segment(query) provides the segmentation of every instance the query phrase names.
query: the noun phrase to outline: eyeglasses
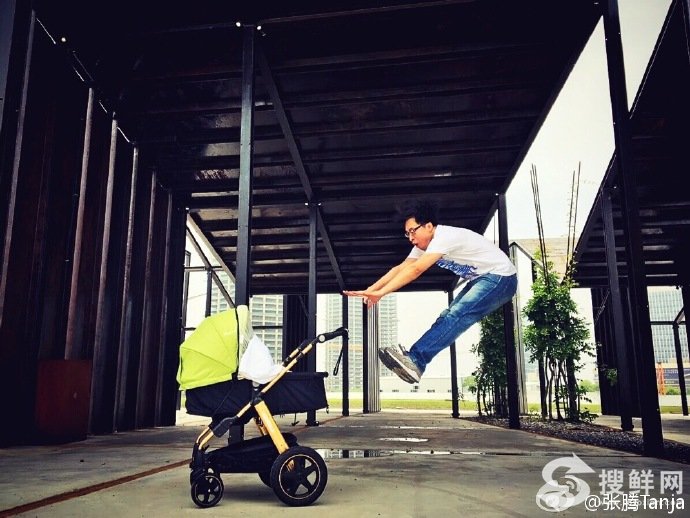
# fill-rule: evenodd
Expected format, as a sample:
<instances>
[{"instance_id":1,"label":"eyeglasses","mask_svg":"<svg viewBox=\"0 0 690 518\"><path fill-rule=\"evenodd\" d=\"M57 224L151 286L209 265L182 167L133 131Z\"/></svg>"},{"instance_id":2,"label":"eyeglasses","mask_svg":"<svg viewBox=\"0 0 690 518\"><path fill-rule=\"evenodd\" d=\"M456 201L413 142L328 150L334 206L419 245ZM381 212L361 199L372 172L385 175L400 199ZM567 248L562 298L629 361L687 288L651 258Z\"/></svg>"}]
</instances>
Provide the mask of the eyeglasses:
<instances>
[{"instance_id":1,"label":"eyeglasses","mask_svg":"<svg viewBox=\"0 0 690 518\"><path fill-rule=\"evenodd\" d=\"M425 225L423 224L419 224L419 225L404 232L404 236L407 238L408 238L415 235L417 230L423 226Z\"/></svg>"}]
</instances>

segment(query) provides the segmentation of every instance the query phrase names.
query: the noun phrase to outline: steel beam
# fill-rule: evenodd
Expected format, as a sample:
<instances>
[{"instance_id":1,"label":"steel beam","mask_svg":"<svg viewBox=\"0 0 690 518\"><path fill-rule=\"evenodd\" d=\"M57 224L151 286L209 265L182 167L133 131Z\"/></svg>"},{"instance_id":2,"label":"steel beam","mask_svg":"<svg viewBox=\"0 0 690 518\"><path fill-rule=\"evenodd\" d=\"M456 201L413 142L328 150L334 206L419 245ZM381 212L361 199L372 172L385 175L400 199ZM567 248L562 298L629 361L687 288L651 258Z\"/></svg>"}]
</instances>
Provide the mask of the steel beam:
<instances>
[{"instance_id":1,"label":"steel beam","mask_svg":"<svg viewBox=\"0 0 690 518\"><path fill-rule=\"evenodd\" d=\"M101 251L96 310L95 332L93 350L93 359L91 393L90 432L112 431L112 425L106 422L104 411L105 395L105 375L107 367L108 353L108 340L107 325L109 317L105 312L108 308L106 303L107 295L108 273L110 254L110 245L115 177L115 166L117 149L118 123L114 114L111 123L111 131L110 150L104 207Z\"/></svg>"},{"instance_id":2,"label":"steel beam","mask_svg":"<svg viewBox=\"0 0 690 518\"><path fill-rule=\"evenodd\" d=\"M208 240L191 214L186 214L186 226L194 231L199 240L205 245L209 253L233 282L235 282L235 277L229 268L227 264L218 253L215 248ZM198 247L198 242L196 238L192 239L194 245ZM200 253L201 256L206 259L205 254ZM228 228L224 226L219 229L222 230ZM236 246L237 240L235 237L234 243Z\"/></svg>"},{"instance_id":3,"label":"steel beam","mask_svg":"<svg viewBox=\"0 0 690 518\"><path fill-rule=\"evenodd\" d=\"M17 0L0 0L0 132L3 124L3 115L7 93L7 87L10 65L10 56L12 44L13 28L15 21L16 8Z\"/></svg>"},{"instance_id":4,"label":"steel beam","mask_svg":"<svg viewBox=\"0 0 690 518\"><path fill-rule=\"evenodd\" d=\"M193 247L196 251L204 265L201 270L208 272L216 286L219 290L230 307L235 307L235 303L211 264L198 242L196 238L188 227L186 234ZM224 263L219 256L216 258L223 266ZM212 246L207 245L210 250L214 250ZM228 272L230 279L235 278ZM203 235L199 230L198 235L203 236ZM207 311L210 311L210 307L207 307Z\"/></svg>"},{"instance_id":5,"label":"steel beam","mask_svg":"<svg viewBox=\"0 0 690 518\"><path fill-rule=\"evenodd\" d=\"M342 416L349 416L349 338L349 334L346 334L342 339ZM342 325L349 329L349 297L341 294L342 308Z\"/></svg>"},{"instance_id":6,"label":"steel beam","mask_svg":"<svg viewBox=\"0 0 690 518\"><path fill-rule=\"evenodd\" d=\"M185 277L184 273L185 255L185 222L186 214L184 208L175 197L168 193L167 229L165 251L163 306L161 313L161 333L160 338L161 350L159 378L157 389L156 426L166 426L175 424L179 392L175 376L179 361L179 345L184 339L184 318L185 300L183 296Z\"/></svg>"},{"instance_id":7,"label":"steel beam","mask_svg":"<svg viewBox=\"0 0 690 518\"><path fill-rule=\"evenodd\" d=\"M142 327L137 382L135 414L135 427L140 428L153 426L155 409L155 382L153 377L157 370L157 343L152 332L157 319L154 318L155 304L154 297L155 283L154 274L156 228L156 212L158 208L157 177L155 169L151 175L149 189L149 206L146 247L145 272L143 294L143 306L141 314Z\"/></svg>"},{"instance_id":8,"label":"steel beam","mask_svg":"<svg viewBox=\"0 0 690 518\"><path fill-rule=\"evenodd\" d=\"M34 33L36 18L35 14L32 10L28 25L27 44L25 55L24 67L20 98L18 105L13 161L6 202L6 210L2 258L0 265L0 327L2 327L9 272L8 270L14 234L14 222L19 174L23 144L25 118L27 98L34 40ZM2 134L9 134L5 130Z\"/></svg>"},{"instance_id":9,"label":"steel beam","mask_svg":"<svg viewBox=\"0 0 690 518\"><path fill-rule=\"evenodd\" d=\"M361 317L362 319L362 347L363 377L362 382L363 402L363 406L362 410L364 414L370 413L369 396L368 398L369 388L369 349L370 339L369 326L369 311L365 305L363 308Z\"/></svg>"},{"instance_id":10,"label":"steel beam","mask_svg":"<svg viewBox=\"0 0 690 518\"><path fill-rule=\"evenodd\" d=\"M91 135L93 123L94 89L90 86L89 91L86 112L84 138L77 212L72 261L69 302L68 307L67 326L64 359L81 359L83 353L81 346L78 351L75 343L76 323L76 316L78 301L79 274L81 263L83 235L86 200L86 194L91 141ZM137 151L135 149L135 163Z\"/></svg>"},{"instance_id":11,"label":"steel beam","mask_svg":"<svg viewBox=\"0 0 690 518\"><path fill-rule=\"evenodd\" d=\"M410 187L380 185L375 188L368 186L363 187L357 190L343 190L324 193L319 196L319 203L338 202L344 199L354 202L370 202L377 203L383 198L393 201L409 199L410 195ZM229 207L241 206L242 200L242 194L222 194L217 196L193 197L188 199L187 203L190 209L225 209ZM276 193L261 194L252 200L254 206L282 206L289 205L298 206L304 203L304 199L301 193L294 192L276 194ZM469 210L473 211L479 208L478 198L493 196L494 189L487 186L486 188L455 193L453 199L458 203L467 204ZM445 182L440 181L416 188L415 192L421 197L447 196L454 191L450 188L457 184L457 180ZM488 216L482 229L486 228L492 217ZM494 208L489 213L492 215Z\"/></svg>"},{"instance_id":12,"label":"steel beam","mask_svg":"<svg viewBox=\"0 0 690 518\"><path fill-rule=\"evenodd\" d=\"M632 145L621 36L617 0L607 0L604 4L604 24L609 81L617 158L623 215L623 224L625 232L628 268L628 285L633 341L639 361L641 410L644 448L645 455L658 456L663 453L664 447L656 380L655 363L647 297L640 226L639 207L637 196L637 183L632 152Z\"/></svg>"},{"instance_id":13,"label":"steel beam","mask_svg":"<svg viewBox=\"0 0 690 518\"><path fill-rule=\"evenodd\" d=\"M130 185L130 193L125 254L123 269L123 283L121 301L122 308L117 359L117 371L115 385L115 401L113 413L115 429L119 430L129 428L125 423L127 411L127 389L129 381L130 350L132 342L130 338L132 330L133 310L132 279L132 266L134 254L134 241L136 214L137 187L139 175L139 149L136 145L133 150L133 158Z\"/></svg>"},{"instance_id":14,"label":"steel beam","mask_svg":"<svg viewBox=\"0 0 690 518\"><path fill-rule=\"evenodd\" d=\"M300 149L295 138L290 119L284 107L280 93L265 55L261 49L258 49L257 56L263 79L272 101L276 116L283 132L290 154L294 162L296 171L307 199L307 202L314 205L319 230L330 261L341 289L345 291L345 286L332 243L328 234L328 230L323 218L322 212L315 197L301 154Z\"/></svg>"},{"instance_id":15,"label":"steel beam","mask_svg":"<svg viewBox=\"0 0 690 518\"><path fill-rule=\"evenodd\" d=\"M252 25L243 25L242 29L243 35L242 82L242 104L240 150L240 178L238 208L238 249L236 265L236 273L235 300L238 305L249 305L251 293L251 231L252 191L253 129L254 101L254 78L255 38L256 28Z\"/></svg>"},{"instance_id":16,"label":"steel beam","mask_svg":"<svg viewBox=\"0 0 690 518\"><path fill-rule=\"evenodd\" d=\"M520 429L518 382L515 335L514 306L512 300L503 305L505 346L508 400L509 427L512 429ZM497 195L499 241L499 245L502 251L509 256L509 244L507 218L506 196L504 192Z\"/></svg>"},{"instance_id":17,"label":"steel beam","mask_svg":"<svg viewBox=\"0 0 690 518\"><path fill-rule=\"evenodd\" d=\"M609 316L611 312L610 307L607 303L610 292L607 288L591 288L591 294L593 314L594 336L596 343L602 344L602 347L596 347L596 356L601 402L601 408L602 414L607 415L618 414L618 395L607 376L607 367L613 363L611 359L614 352L613 348L606 346L610 343L611 329L610 320ZM546 409L545 399L542 405ZM543 416L546 417L545 410Z\"/></svg>"},{"instance_id":18,"label":"steel beam","mask_svg":"<svg viewBox=\"0 0 690 518\"><path fill-rule=\"evenodd\" d=\"M310 219L309 232L309 264L308 287L308 308L307 315L308 323L307 336L310 339L316 336L316 321L317 303L316 280L317 242L318 206L310 203L309 208ZM306 368L307 372L316 372L316 350L306 357ZM307 412L307 426L316 426L319 424L316 418L316 412L313 410Z\"/></svg>"},{"instance_id":19,"label":"steel beam","mask_svg":"<svg viewBox=\"0 0 690 518\"><path fill-rule=\"evenodd\" d=\"M690 0L683 0L682 4L683 10L683 17L685 30L686 46L689 62L690 60Z\"/></svg>"},{"instance_id":20,"label":"steel beam","mask_svg":"<svg viewBox=\"0 0 690 518\"><path fill-rule=\"evenodd\" d=\"M451 378L451 382L452 418L460 418L459 409L459 393L458 382L456 341L454 340L450 346L450 358ZM448 305L450 306L454 299L454 294L452 290L448 290Z\"/></svg>"},{"instance_id":21,"label":"steel beam","mask_svg":"<svg viewBox=\"0 0 690 518\"><path fill-rule=\"evenodd\" d=\"M213 277L213 271L208 269L207 274L206 290L205 303L205 311L204 316L208 318L211 314L212 308L212 299Z\"/></svg>"},{"instance_id":22,"label":"steel beam","mask_svg":"<svg viewBox=\"0 0 690 518\"><path fill-rule=\"evenodd\" d=\"M160 290L161 310L157 323L158 327L158 334L156 338L159 345L156 371L158 374L156 378L155 393L154 426L162 426L175 423L166 422L165 408L170 406L165 404L167 398L173 396L173 392L169 389L171 384L165 381L168 376L173 377L169 366L178 362L172 362L173 352L168 350L166 340L166 326L168 306L168 284L171 254L171 243L173 203L172 193L167 192L164 199L165 207L165 222L164 243L160 252L163 256L162 282Z\"/></svg>"},{"instance_id":23,"label":"steel beam","mask_svg":"<svg viewBox=\"0 0 690 518\"><path fill-rule=\"evenodd\" d=\"M621 420L621 430L626 431L633 431L630 378L631 360L634 364L634 354L629 354L630 347L626 340L624 325L625 321L620 286L618 267L616 257L614 228L610 188L604 187L600 197L601 203L601 214L604 226L604 233L606 260L608 276L610 300L613 318L613 338L617 361L617 381L619 408L619 412Z\"/></svg>"},{"instance_id":24,"label":"steel beam","mask_svg":"<svg viewBox=\"0 0 690 518\"><path fill-rule=\"evenodd\" d=\"M688 356L690 356L690 318L687 317L690 316L690 284L684 284L680 289L683 296L683 316L685 319L685 335L687 339L686 342L688 346Z\"/></svg>"},{"instance_id":25,"label":"steel beam","mask_svg":"<svg viewBox=\"0 0 690 518\"><path fill-rule=\"evenodd\" d=\"M519 283L520 277L519 263L517 252L523 253L530 261L530 278L533 285L536 279L536 269L538 265L537 261L522 247L518 244L514 242L509 245L510 258L518 271L518 288L514 299L515 317L516 357L518 380L519 410L521 414L525 414L529 413L527 400L527 396L525 374L525 357L524 340L522 324L522 319L519 317L524 307L520 297ZM540 388L544 385L540 385Z\"/></svg>"},{"instance_id":26,"label":"steel beam","mask_svg":"<svg viewBox=\"0 0 690 518\"><path fill-rule=\"evenodd\" d=\"M677 367L682 410L684 416L688 416L688 404L686 390L685 375L679 330L679 325L677 322L673 322L672 327L673 325L674 344Z\"/></svg>"}]
</instances>

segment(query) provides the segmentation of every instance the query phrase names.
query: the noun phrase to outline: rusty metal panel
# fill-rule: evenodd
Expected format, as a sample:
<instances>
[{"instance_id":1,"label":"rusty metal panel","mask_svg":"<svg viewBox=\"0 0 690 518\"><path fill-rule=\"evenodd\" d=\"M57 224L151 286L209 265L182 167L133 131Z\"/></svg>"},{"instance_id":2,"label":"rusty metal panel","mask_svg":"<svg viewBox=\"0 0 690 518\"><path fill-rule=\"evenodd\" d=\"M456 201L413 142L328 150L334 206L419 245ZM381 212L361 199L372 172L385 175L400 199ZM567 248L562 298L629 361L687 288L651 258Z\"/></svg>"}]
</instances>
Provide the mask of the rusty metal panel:
<instances>
[{"instance_id":1,"label":"rusty metal panel","mask_svg":"<svg viewBox=\"0 0 690 518\"><path fill-rule=\"evenodd\" d=\"M35 409L37 442L60 443L86 439L88 430L91 376L91 360L47 360L39 362L38 368L37 387Z\"/></svg>"}]
</instances>

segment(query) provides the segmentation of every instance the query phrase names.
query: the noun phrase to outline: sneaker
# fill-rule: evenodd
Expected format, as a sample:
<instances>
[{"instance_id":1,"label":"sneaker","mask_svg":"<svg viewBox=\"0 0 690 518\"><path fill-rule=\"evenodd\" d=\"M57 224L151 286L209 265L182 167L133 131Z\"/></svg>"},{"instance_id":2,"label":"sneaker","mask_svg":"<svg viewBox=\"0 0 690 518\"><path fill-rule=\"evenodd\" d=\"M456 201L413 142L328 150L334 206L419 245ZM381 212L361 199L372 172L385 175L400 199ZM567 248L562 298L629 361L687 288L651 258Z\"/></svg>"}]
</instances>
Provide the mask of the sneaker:
<instances>
[{"instance_id":1,"label":"sneaker","mask_svg":"<svg viewBox=\"0 0 690 518\"><path fill-rule=\"evenodd\" d=\"M400 377L404 381L408 383L415 383L414 379L407 375L406 371L402 370L399 366L397 362L389 355L388 351L390 347L379 349L378 354L381 361L386 367Z\"/></svg>"},{"instance_id":2,"label":"sneaker","mask_svg":"<svg viewBox=\"0 0 690 518\"><path fill-rule=\"evenodd\" d=\"M399 350L392 347L388 347L379 351L379 356L384 365L396 374L404 381L411 384L419 383L422 373L418 366L409 357L409 353L403 349Z\"/></svg>"}]
</instances>

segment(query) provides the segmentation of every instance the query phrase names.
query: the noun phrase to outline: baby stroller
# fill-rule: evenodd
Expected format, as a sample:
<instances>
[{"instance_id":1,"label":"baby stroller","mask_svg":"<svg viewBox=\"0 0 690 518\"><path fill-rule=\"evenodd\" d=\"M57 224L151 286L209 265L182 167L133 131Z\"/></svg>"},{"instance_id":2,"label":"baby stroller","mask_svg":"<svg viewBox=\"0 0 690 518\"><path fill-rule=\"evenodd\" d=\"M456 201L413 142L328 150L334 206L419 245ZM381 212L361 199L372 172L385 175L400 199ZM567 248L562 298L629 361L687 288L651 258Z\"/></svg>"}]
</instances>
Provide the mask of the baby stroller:
<instances>
[{"instance_id":1,"label":"baby stroller","mask_svg":"<svg viewBox=\"0 0 690 518\"><path fill-rule=\"evenodd\" d=\"M294 373L289 370L318 344L347 334L345 327L304 341L279 366L274 365L269 380L254 381L238 378L239 350L253 337L246 305L206 318L195 332L181 345L178 381L181 389L185 390L187 413L212 417L211 422L198 437L193 447L190 479L192 499L197 506L204 508L216 506L223 497L224 489L221 473L257 473L261 481L272 489L280 500L289 506L307 506L317 500L325 488L327 481L327 470L324 460L314 449L298 445L295 435L280 432L273 416L321 409L327 406L324 383L327 373ZM261 436L208 451L209 443L214 436L222 437L234 426L247 424L253 418Z\"/></svg>"}]
</instances>

